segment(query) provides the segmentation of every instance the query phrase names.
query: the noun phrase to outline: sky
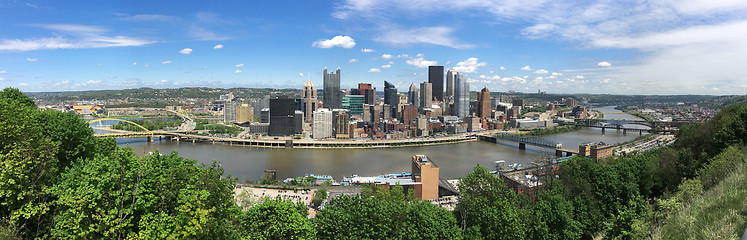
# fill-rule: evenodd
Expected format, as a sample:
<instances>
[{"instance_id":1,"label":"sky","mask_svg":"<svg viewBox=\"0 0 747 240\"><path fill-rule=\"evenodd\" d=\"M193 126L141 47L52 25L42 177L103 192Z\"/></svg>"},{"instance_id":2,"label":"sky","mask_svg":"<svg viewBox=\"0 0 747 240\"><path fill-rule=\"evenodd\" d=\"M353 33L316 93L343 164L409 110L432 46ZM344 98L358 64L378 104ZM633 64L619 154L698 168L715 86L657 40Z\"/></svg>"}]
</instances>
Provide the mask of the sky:
<instances>
[{"instance_id":1,"label":"sky","mask_svg":"<svg viewBox=\"0 0 747 240\"><path fill-rule=\"evenodd\" d=\"M599 93L618 94L697 94L720 95L747 93L747 0L582 1L522 0L439 0L246 1L37 1L0 0L0 87L14 87L31 92L68 91L135 88L238 87L301 88L308 79L320 90L323 83L322 69L341 69L341 88L354 88L360 82L371 83L381 90L385 80L395 84L400 91L406 91L411 83L427 81L427 65L439 65L461 72L476 92L484 87L495 92Z\"/></svg>"}]
</instances>

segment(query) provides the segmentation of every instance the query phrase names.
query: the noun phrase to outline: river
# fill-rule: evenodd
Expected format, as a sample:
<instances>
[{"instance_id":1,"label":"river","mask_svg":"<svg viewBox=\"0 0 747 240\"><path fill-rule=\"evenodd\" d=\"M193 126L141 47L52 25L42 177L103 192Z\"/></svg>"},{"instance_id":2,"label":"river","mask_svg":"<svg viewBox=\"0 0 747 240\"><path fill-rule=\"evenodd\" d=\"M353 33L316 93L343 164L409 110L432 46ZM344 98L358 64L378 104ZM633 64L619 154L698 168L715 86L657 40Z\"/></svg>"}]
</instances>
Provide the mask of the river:
<instances>
[{"instance_id":1,"label":"river","mask_svg":"<svg viewBox=\"0 0 747 240\"><path fill-rule=\"evenodd\" d=\"M477 164L482 164L492 170L496 160L503 160L509 163L517 162L527 167L533 160L546 156L554 156L554 150L528 146L526 151L518 149L518 143L502 143L496 144L480 141L441 145L378 149L272 149L218 144L163 141L147 142L142 138L117 139L120 146L130 146L138 155L157 150L165 154L175 150L180 156L195 159L200 163L210 164L214 160L220 163L227 174L237 177L242 181L248 178L259 179L265 169L276 169L279 180L309 173L331 175L338 180L343 176L353 175L372 176L387 173L409 172L411 155L424 154L430 157L439 168L441 178L451 179L464 176ZM599 128L588 128L576 131L546 136L545 137L561 143L566 148L576 149L579 144L587 142L603 142L611 144L632 140L638 136L637 132L626 134L609 129L603 134ZM612 114L604 116L617 119L640 119L628 114ZM593 108L603 112L621 112L613 107Z\"/></svg>"}]
</instances>

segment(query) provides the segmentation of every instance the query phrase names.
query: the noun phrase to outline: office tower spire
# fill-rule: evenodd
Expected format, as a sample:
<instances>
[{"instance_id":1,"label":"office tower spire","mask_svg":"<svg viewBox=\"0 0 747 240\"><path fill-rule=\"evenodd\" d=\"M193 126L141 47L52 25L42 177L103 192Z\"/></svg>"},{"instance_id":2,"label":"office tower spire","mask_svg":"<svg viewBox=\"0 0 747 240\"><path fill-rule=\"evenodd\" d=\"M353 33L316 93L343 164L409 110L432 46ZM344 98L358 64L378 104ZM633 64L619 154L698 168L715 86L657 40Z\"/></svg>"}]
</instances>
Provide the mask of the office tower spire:
<instances>
[{"instance_id":1,"label":"office tower spire","mask_svg":"<svg viewBox=\"0 0 747 240\"><path fill-rule=\"evenodd\" d=\"M419 92L415 84L413 82L409 88L408 95L408 103L415 106L418 108L420 104Z\"/></svg>"},{"instance_id":2,"label":"office tower spire","mask_svg":"<svg viewBox=\"0 0 747 240\"><path fill-rule=\"evenodd\" d=\"M446 91L444 94L444 99L447 99L454 96L454 78L457 72L454 70L448 70L446 74Z\"/></svg>"}]
</instances>

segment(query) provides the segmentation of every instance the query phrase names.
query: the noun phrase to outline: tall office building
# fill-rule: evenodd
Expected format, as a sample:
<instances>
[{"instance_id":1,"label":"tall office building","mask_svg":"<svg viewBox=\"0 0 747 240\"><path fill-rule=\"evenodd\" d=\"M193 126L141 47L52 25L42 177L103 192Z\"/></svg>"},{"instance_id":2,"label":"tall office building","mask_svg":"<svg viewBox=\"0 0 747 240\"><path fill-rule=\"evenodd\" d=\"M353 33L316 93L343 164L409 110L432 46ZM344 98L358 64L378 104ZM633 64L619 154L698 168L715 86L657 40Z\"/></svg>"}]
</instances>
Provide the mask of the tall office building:
<instances>
[{"instance_id":1,"label":"tall office building","mask_svg":"<svg viewBox=\"0 0 747 240\"><path fill-rule=\"evenodd\" d=\"M417 107L416 106L411 104L406 104L408 105L403 105L401 110L401 114L400 118L402 123L406 125L416 125L415 121L418 115Z\"/></svg>"},{"instance_id":2,"label":"tall office building","mask_svg":"<svg viewBox=\"0 0 747 240\"><path fill-rule=\"evenodd\" d=\"M325 108L321 108L316 110L313 114L313 118L312 133L314 139L320 139L329 138L333 136L333 126L332 128L333 123L332 112Z\"/></svg>"},{"instance_id":3,"label":"tall office building","mask_svg":"<svg viewBox=\"0 0 747 240\"><path fill-rule=\"evenodd\" d=\"M432 106L432 99L433 90L432 83L428 82L424 82L420 84L420 94L422 97L420 100L420 107L423 108L431 108Z\"/></svg>"},{"instance_id":4,"label":"tall office building","mask_svg":"<svg viewBox=\"0 0 747 240\"><path fill-rule=\"evenodd\" d=\"M328 73L326 67L324 70L324 87L323 85L324 90L323 103L325 108L332 109L337 109L342 107L341 104L340 79L340 71L339 67L335 72Z\"/></svg>"},{"instance_id":5,"label":"tall office building","mask_svg":"<svg viewBox=\"0 0 747 240\"><path fill-rule=\"evenodd\" d=\"M408 95L408 103L416 107L417 109L420 104L419 91L414 83L413 82L409 88Z\"/></svg>"},{"instance_id":6,"label":"tall office building","mask_svg":"<svg viewBox=\"0 0 747 240\"><path fill-rule=\"evenodd\" d=\"M302 102L303 106L302 106L304 117L306 122L311 122L313 117L313 113L317 108L317 91L314 86L312 82L309 80L304 84L304 88L302 92Z\"/></svg>"},{"instance_id":7,"label":"tall office building","mask_svg":"<svg viewBox=\"0 0 747 240\"><path fill-rule=\"evenodd\" d=\"M364 103L367 104L375 104L376 94L376 89L372 87L373 86L369 83L359 83L358 85L359 95L363 95L364 97Z\"/></svg>"},{"instance_id":8,"label":"tall office building","mask_svg":"<svg viewBox=\"0 0 747 240\"><path fill-rule=\"evenodd\" d=\"M253 107L248 104L240 104L242 105L236 107L236 122L238 123L242 123L253 122L254 119L253 114Z\"/></svg>"},{"instance_id":9,"label":"tall office building","mask_svg":"<svg viewBox=\"0 0 747 240\"><path fill-rule=\"evenodd\" d=\"M224 104L223 112L224 116L224 124L231 124L236 122L236 109L238 105L238 103L233 101L226 101Z\"/></svg>"},{"instance_id":10,"label":"tall office building","mask_svg":"<svg viewBox=\"0 0 747 240\"><path fill-rule=\"evenodd\" d=\"M269 135L274 136L287 136L292 135L296 132L295 111L295 99L289 98L286 96L281 96L274 99L270 99L270 118Z\"/></svg>"},{"instance_id":11,"label":"tall office building","mask_svg":"<svg viewBox=\"0 0 747 240\"><path fill-rule=\"evenodd\" d=\"M396 116L396 108L399 104L399 98L396 87L392 84L387 81L384 82L385 87L384 92L385 95L384 104L387 104L393 108L389 108L389 116Z\"/></svg>"},{"instance_id":12,"label":"tall office building","mask_svg":"<svg viewBox=\"0 0 747 240\"><path fill-rule=\"evenodd\" d=\"M454 79L457 72L454 70L448 70L446 74L446 91L444 94L444 99L447 99L454 96Z\"/></svg>"},{"instance_id":13,"label":"tall office building","mask_svg":"<svg viewBox=\"0 0 747 240\"><path fill-rule=\"evenodd\" d=\"M443 95L444 91L444 66L429 66L428 78L428 82L432 84L432 97L439 101L444 101Z\"/></svg>"},{"instance_id":14,"label":"tall office building","mask_svg":"<svg viewBox=\"0 0 747 240\"><path fill-rule=\"evenodd\" d=\"M360 118L363 112L364 99L364 95L347 95L342 97L342 105L343 109L347 109L350 111L350 115L352 116L356 116Z\"/></svg>"},{"instance_id":15,"label":"tall office building","mask_svg":"<svg viewBox=\"0 0 747 240\"><path fill-rule=\"evenodd\" d=\"M334 134L335 138L348 138L349 134L349 123L350 115L348 109L332 109L333 118L333 122Z\"/></svg>"},{"instance_id":16,"label":"tall office building","mask_svg":"<svg viewBox=\"0 0 747 240\"><path fill-rule=\"evenodd\" d=\"M455 76L455 94L453 111L455 116L459 117L461 119L469 115L469 84L466 78L463 78L461 74L457 73Z\"/></svg>"},{"instance_id":17,"label":"tall office building","mask_svg":"<svg viewBox=\"0 0 747 240\"><path fill-rule=\"evenodd\" d=\"M262 109L269 108L269 101L270 97L269 95L265 95L261 98L258 98L254 103L253 101L252 105L254 109L254 116L256 117L260 117L261 119L261 113Z\"/></svg>"},{"instance_id":18,"label":"tall office building","mask_svg":"<svg viewBox=\"0 0 747 240\"><path fill-rule=\"evenodd\" d=\"M490 94L489 90L485 87L478 93L477 100L476 115L480 118L490 118L491 116L491 109Z\"/></svg>"}]
</instances>

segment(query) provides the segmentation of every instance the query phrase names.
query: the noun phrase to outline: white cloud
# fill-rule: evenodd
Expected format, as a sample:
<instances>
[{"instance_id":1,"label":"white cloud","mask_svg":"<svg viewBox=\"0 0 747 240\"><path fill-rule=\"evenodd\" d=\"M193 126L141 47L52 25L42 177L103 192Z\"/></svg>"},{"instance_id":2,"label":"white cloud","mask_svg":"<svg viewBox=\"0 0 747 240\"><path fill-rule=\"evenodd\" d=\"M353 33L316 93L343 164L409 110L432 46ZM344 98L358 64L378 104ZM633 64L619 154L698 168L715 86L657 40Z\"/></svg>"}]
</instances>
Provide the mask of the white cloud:
<instances>
[{"instance_id":1,"label":"white cloud","mask_svg":"<svg viewBox=\"0 0 747 240\"><path fill-rule=\"evenodd\" d=\"M19 83L20 86L29 86L29 84L24 82Z\"/></svg>"},{"instance_id":2,"label":"white cloud","mask_svg":"<svg viewBox=\"0 0 747 240\"><path fill-rule=\"evenodd\" d=\"M387 63L391 65L395 63L393 61L390 61Z\"/></svg>"},{"instance_id":3,"label":"white cloud","mask_svg":"<svg viewBox=\"0 0 747 240\"><path fill-rule=\"evenodd\" d=\"M361 49L361 52L369 53L374 52L376 52L376 50L372 49L365 48Z\"/></svg>"},{"instance_id":4,"label":"white cloud","mask_svg":"<svg viewBox=\"0 0 747 240\"><path fill-rule=\"evenodd\" d=\"M312 45L313 47L324 48L340 47L348 49L354 47L356 44L353 38L346 36L339 35L332 38L333 39L321 40L315 41Z\"/></svg>"},{"instance_id":5,"label":"white cloud","mask_svg":"<svg viewBox=\"0 0 747 240\"><path fill-rule=\"evenodd\" d=\"M537 74L547 74L550 72L544 69L539 69L535 71L532 73Z\"/></svg>"},{"instance_id":6,"label":"white cloud","mask_svg":"<svg viewBox=\"0 0 747 240\"><path fill-rule=\"evenodd\" d=\"M169 64L173 62L171 60L167 60L167 61L160 62L163 64Z\"/></svg>"},{"instance_id":7,"label":"white cloud","mask_svg":"<svg viewBox=\"0 0 747 240\"><path fill-rule=\"evenodd\" d=\"M584 79L585 77L581 75L577 75L572 77L575 79Z\"/></svg>"},{"instance_id":8,"label":"white cloud","mask_svg":"<svg viewBox=\"0 0 747 240\"><path fill-rule=\"evenodd\" d=\"M219 45L216 45L212 48L215 49L221 49L225 46L221 44L217 44Z\"/></svg>"},{"instance_id":9,"label":"white cloud","mask_svg":"<svg viewBox=\"0 0 747 240\"><path fill-rule=\"evenodd\" d=\"M5 79L1 77L0 76L0 81L5 81Z\"/></svg>"},{"instance_id":10,"label":"white cloud","mask_svg":"<svg viewBox=\"0 0 747 240\"><path fill-rule=\"evenodd\" d=\"M438 64L437 61L433 61L425 60L423 54L420 54L416 55L413 59L409 59L405 62L408 64L419 68L426 68L429 66L437 65Z\"/></svg>"},{"instance_id":11,"label":"white cloud","mask_svg":"<svg viewBox=\"0 0 747 240\"><path fill-rule=\"evenodd\" d=\"M380 29L380 34L374 40L376 41L399 46L406 46L420 44L444 46L460 49L470 49L475 47L475 45L463 43L453 36L454 29L446 26L424 27L420 28L404 29L394 26L385 26Z\"/></svg>"},{"instance_id":12,"label":"white cloud","mask_svg":"<svg viewBox=\"0 0 747 240\"><path fill-rule=\"evenodd\" d=\"M391 65L388 64L386 65L381 66L381 69L387 69L391 68Z\"/></svg>"},{"instance_id":13,"label":"white cloud","mask_svg":"<svg viewBox=\"0 0 747 240\"><path fill-rule=\"evenodd\" d=\"M303 77L304 75L304 73L299 73L299 77Z\"/></svg>"},{"instance_id":14,"label":"white cloud","mask_svg":"<svg viewBox=\"0 0 747 240\"><path fill-rule=\"evenodd\" d=\"M601 62L600 62L596 65L599 67L611 67L611 64L609 62L603 61Z\"/></svg>"},{"instance_id":15,"label":"white cloud","mask_svg":"<svg viewBox=\"0 0 747 240\"><path fill-rule=\"evenodd\" d=\"M235 67L242 67L245 65L242 63L235 65Z\"/></svg>"},{"instance_id":16,"label":"white cloud","mask_svg":"<svg viewBox=\"0 0 747 240\"><path fill-rule=\"evenodd\" d=\"M147 64L145 65L143 66L147 68L150 66Z\"/></svg>"},{"instance_id":17,"label":"white cloud","mask_svg":"<svg viewBox=\"0 0 747 240\"><path fill-rule=\"evenodd\" d=\"M35 58L34 58L26 58L26 60L30 62L35 62L39 60Z\"/></svg>"},{"instance_id":18,"label":"white cloud","mask_svg":"<svg viewBox=\"0 0 747 240\"><path fill-rule=\"evenodd\" d=\"M193 50L190 48L185 48L181 50L180 49L179 53L183 54L187 55L185 54L190 54Z\"/></svg>"},{"instance_id":19,"label":"white cloud","mask_svg":"<svg viewBox=\"0 0 747 240\"><path fill-rule=\"evenodd\" d=\"M234 70L236 71L233 73L238 74L242 73L242 71L237 69L238 70Z\"/></svg>"},{"instance_id":20,"label":"white cloud","mask_svg":"<svg viewBox=\"0 0 747 240\"><path fill-rule=\"evenodd\" d=\"M500 80L501 78L500 76L496 75L492 76L480 75L479 78L484 79L496 80Z\"/></svg>"},{"instance_id":21,"label":"white cloud","mask_svg":"<svg viewBox=\"0 0 747 240\"><path fill-rule=\"evenodd\" d=\"M354 63L360 61L358 59L352 58L354 59L350 59L348 62L350 63Z\"/></svg>"},{"instance_id":22,"label":"white cloud","mask_svg":"<svg viewBox=\"0 0 747 240\"><path fill-rule=\"evenodd\" d=\"M478 68L479 67L486 66L488 62L478 62L478 58L472 57L471 57L466 60L462 62L458 62L455 67L451 68L454 70L464 73L471 73L475 72Z\"/></svg>"},{"instance_id":23,"label":"white cloud","mask_svg":"<svg viewBox=\"0 0 747 240\"><path fill-rule=\"evenodd\" d=\"M103 82L100 80L90 80L85 84L93 85L97 84L101 84Z\"/></svg>"},{"instance_id":24,"label":"white cloud","mask_svg":"<svg viewBox=\"0 0 747 240\"><path fill-rule=\"evenodd\" d=\"M535 70L533 69L529 66L528 65L521 68L522 71L528 71Z\"/></svg>"},{"instance_id":25,"label":"white cloud","mask_svg":"<svg viewBox=\"0 0 747 240\"><path fill-rule=\"evenodd\" d=\"M134 62L133 61L132 66L136 66L137 64L137 62Z\"/></svg>"},{"instance_id":26,"label":"white cloud","mask_svg":"<svg viewBox=\"0 0 747 240\"><path fill-rule=\"evenodd\" d=\"M381 72L381 70L377 68L372 68L367 72Z\"/></svg>"},{"instance_id":27,"label":"white cloud","mask_svg":"<svg viewBox=\"0 0 747 240\"><path fill-rule=\"evenodd\" d=\"M498 68L500 69L498 70L506 70L506 68L502 66Z\"/></svg>"},{"instance_id":28,"label":"white cloud","mask_svg":"<svg viewBox=\"0 0 747 240\"><path fill-rule=\"evenodd\" d=\"M390 59L394 57L393 55L387 54L383 54L381 57L381 59Z\"/></svg>"},{"instance_id":29,"label":"white cloud","mask_svg":"<svg viewBox=\"0 0 747 240\"><path fill-rule=\"evenodd\" d=\"M561 76L562 74L563 73L554 72L553 71L551 75L554 76Z\"/></svg>"},{"instance_id":30,"label":"white cloud","mask_svg":"<svg viewBox=\"0 0 747 240\"><path fill-rule=\"evenodd\" d=\"M167 83L168 81L164 79L159 82L161 83L164 84L162 83Z\"/></svg>"},{"instance_id":31,"label":"white cloud","mask_svg":"<svg viewBox=\"0 0 747 240\"><path fill-rule=\"evenodd\" d=\"M156 42L148 39L123 36L105 36L104 33L109 32L106 28L95 26L68 24L33 24L29 26L44 28L52 30L55 37L48 37L17 39L3 39L0 43L0 51L27 51L49 49L69 49L92 48L119 47L134 46L143 46Z\"/></svg>"},{"instance_id":32,"label":"white cloud","mask_svg":"<svg viewBox=\"0 0 747 240\"><path fill-rule=\"evenodd\" d=\"M409 58L409 55L407 54L399 54L401 55L397 55L396 58Z\"/></svg>"}]
</instances>

